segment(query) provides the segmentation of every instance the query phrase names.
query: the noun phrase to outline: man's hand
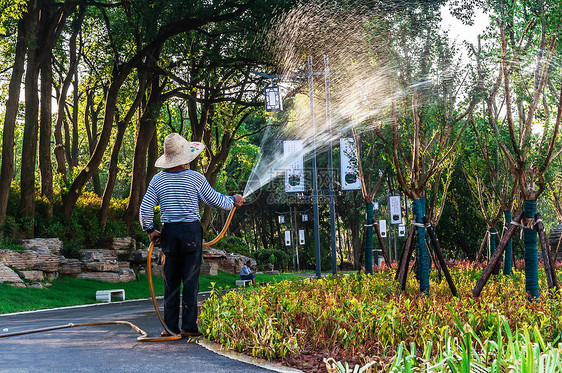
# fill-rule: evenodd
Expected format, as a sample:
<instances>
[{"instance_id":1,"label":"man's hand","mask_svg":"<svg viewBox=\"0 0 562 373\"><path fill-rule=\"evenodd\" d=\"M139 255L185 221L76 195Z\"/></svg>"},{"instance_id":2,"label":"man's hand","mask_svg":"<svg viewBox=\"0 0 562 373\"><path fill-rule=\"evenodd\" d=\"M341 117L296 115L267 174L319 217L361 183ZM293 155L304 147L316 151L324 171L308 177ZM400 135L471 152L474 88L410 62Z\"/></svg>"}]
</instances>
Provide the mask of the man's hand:
<instances>
[{"instance_id":1,"label":"man's hand","mask_svg":"<svg viewBox=\"0 0 562 373\"><path fill-rule=\"evenodd\" d=\"M161 234L160 233L158 230L154 230L153 232L149 233L148 234L150 240L152 243L152 241L156 243L157 241L158 243Z\"/></svg>"},{"instance_id":2,"label":"man's hand","mask_svg":"<svg viewBox=\"0 0 562 373\"><path fill-rule=\"evenodd\" d=\"M234 194L235 201L234 205L237 207L239 207L243 205L245 201L245 200L242 195L238 194L236 194L235 196Z\"/></svg>"}]
</instances>

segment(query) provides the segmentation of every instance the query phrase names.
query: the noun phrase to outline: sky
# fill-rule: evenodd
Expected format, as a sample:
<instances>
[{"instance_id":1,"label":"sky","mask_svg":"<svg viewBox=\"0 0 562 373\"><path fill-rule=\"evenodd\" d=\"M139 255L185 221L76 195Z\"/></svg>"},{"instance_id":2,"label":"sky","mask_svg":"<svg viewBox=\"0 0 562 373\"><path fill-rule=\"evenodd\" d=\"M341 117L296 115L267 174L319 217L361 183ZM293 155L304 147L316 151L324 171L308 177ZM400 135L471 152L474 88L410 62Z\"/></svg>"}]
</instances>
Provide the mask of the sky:
<instances>
[{"instance_id":1,"label":"sky","mask_svg":"<svg viewBox=\"0 0 562 373\"><path fill-rule=\"evenodd\" d=\"M451 38L461 44L466 41L472 44L476 47L478 39L478 35L483 33L484 29L488 26L490 21L488 15L484 14L480 9L476 9L474 23L472 26L465 25L459 20L452 16L450 12L447 4L441 8L442 21L441 25L443 29L450 31Z\"/></svg>"}]
</instances>

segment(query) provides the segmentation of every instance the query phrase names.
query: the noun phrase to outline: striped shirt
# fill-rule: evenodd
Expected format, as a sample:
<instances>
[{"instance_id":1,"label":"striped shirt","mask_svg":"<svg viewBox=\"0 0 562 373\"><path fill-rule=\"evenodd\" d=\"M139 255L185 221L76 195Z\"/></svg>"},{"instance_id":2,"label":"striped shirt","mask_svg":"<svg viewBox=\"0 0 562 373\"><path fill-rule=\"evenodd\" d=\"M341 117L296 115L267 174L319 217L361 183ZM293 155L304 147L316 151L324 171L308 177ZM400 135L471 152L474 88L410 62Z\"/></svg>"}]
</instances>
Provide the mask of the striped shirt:
<instances>
[{"instance_id":1,"label":"striped shirt","mask_svg":"<svg viewBox=\"0 0 562 373\"><path fill-rule=\"evenodd\" d=\"M141 226L144 231L150 231L154 230L154 226L153 222L155 206L160 205L161 223L187 222L191 222L200 220L199 206L199 200L211 206L228 210L232 209L235 201L234 197L228 197L214 190L202 174L193 170L167 171L164 170L155 175L151 181L141 203L139 214Z\"/></svg>"}]
</instances>

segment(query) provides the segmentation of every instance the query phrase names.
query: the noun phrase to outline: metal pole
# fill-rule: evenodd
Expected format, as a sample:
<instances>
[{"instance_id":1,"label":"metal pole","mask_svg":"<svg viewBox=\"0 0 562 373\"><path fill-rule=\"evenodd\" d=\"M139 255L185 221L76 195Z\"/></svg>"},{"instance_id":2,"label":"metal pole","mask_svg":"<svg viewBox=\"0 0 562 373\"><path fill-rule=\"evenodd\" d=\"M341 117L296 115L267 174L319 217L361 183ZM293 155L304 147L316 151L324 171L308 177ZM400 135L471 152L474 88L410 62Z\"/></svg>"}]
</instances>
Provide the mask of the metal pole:
<instances>
[{"instance_id":1,"label":"metal pole","mask_svg":"<svg viewBox=\"0 0 562 373\"><path fill-rule=\"evenodd\" d=\"M292 211L293 207L291 206L290 205L289 218L290 216L291 230L291 240L294 241L291 246L293 257L293 269L296 270L295 253L296 250L295 247L297 244L295 240L294 242L295 236L295 232L293 226L293 216Z\"/></svg>"},{"instance_id":2,"label":"metal pole","mask_svg":"<svg viewBox=\"0 0 562 373\"><path fill-rule=\"evenodd\" d=\"M299 235L299 226L297 217L298 209L298 205L294 207L294 217L292 215L292 219L294 218L295 226L295 251L297 254L297 264L298 262L298 250L300 242L298 241L300 240Z\"/></svg>"},{"instance_id":3,"label":"metal pole","mask_svg":"<svg viewBox=\"0 0 562 373\"><path fill-rule=\"evenodd\" d=\"M329 140L328 168L329 180L329 192L330 214L331 251L332 259L332 273L333 275L337 274L336 238L335 223L335 199L333 183L333 158L332 151L333 147L332 138L332 124L331 119L330 96L330 79L329 60L327 55L324 55L325 69L325 81L326 103L326 118L329 130L330 139Z\"/></svg>"},{"instance_id":4,"label":"metal pole","mask_svg":"<svg viewBox=\"0 0 562 373\"><path fill-rule=\"evenodd\" d=\"M313 74L312 57L308 55L308 74L309 92L311 125L314 133L313 137L312 164L312 171L313 173L312 178L313 183L312 198L314 221L314 235L315 257L316 277L321 278L320 248L319 235L319 220L318 197L317 178L316 155L316 127L314 119L313 90Z\"/></svg>"}]
</instances>

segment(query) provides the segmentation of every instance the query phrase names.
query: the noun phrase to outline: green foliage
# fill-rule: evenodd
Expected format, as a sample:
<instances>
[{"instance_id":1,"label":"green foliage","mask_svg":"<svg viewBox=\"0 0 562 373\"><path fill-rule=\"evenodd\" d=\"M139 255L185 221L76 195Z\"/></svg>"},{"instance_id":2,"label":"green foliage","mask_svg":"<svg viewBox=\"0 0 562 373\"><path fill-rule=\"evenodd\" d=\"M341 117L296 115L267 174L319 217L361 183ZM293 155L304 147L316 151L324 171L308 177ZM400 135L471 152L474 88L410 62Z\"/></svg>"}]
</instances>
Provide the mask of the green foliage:
<instances>
[{"instance_id":1,"label":"green foliage","mask_svg":"<svg viewBox=\"0 0 562 373\"><path fill-rule=\"evenodd\" d=\"M259 266L264 266L269 263L272 263L276 269L285 270L288 266L291 258L288 254L283 251L275 249L270 249L266 250L255 251L254 256Z\"/></svg>"},{"instance_id":2,"label":"green foliage","mask_svg":"<svg viewBox=\"0 0 562 373\"><path fill-rule=\"evenodd\" d=\"M214 248L222 250L233 253L238 253L247 256L251 256L248 245L247 245L242 238L234 236L228 236L221 239L218 243L214 245Z\"/></svg>"},{"instance_id":3,"label":"green foliage","mask_svg":"<svg viewBox=\"0 0 562 373\"><path fill-rule=\"evenodd\" d=\"M479 298L470 297L475 278L480 274L465 262L450 270L460 297L452 297L445 281L437 283L435 278L430 279L432 292L428 297L419 295L413 275L408 276L407 292L396 294L394 285L394 271L384 270L371 275L331 276L317 280L289 281L236 293L230 293L221 298L213 297L203 305L201 316L203 332L223 346L270 359L297 355L304 350L328 354L336 351L343 358L353 358L359 356L393 356L412 343L425 349L423 356L428 361L448 351L463 356L459 346L469 346L477 341L478 345L465 350L465 358L456 363L466 364L473 351L490 351L492 343L509 343L511 338L504 328L506 322L513 331L530 330L535 337L540 334L543 342L554 346L558 344L562 327L561 294L558 290L551 297L546 290L541 295L541 302L531 304L523 290L524 276L499 276L490 281Z\"/></svg>"}]
</instances>

